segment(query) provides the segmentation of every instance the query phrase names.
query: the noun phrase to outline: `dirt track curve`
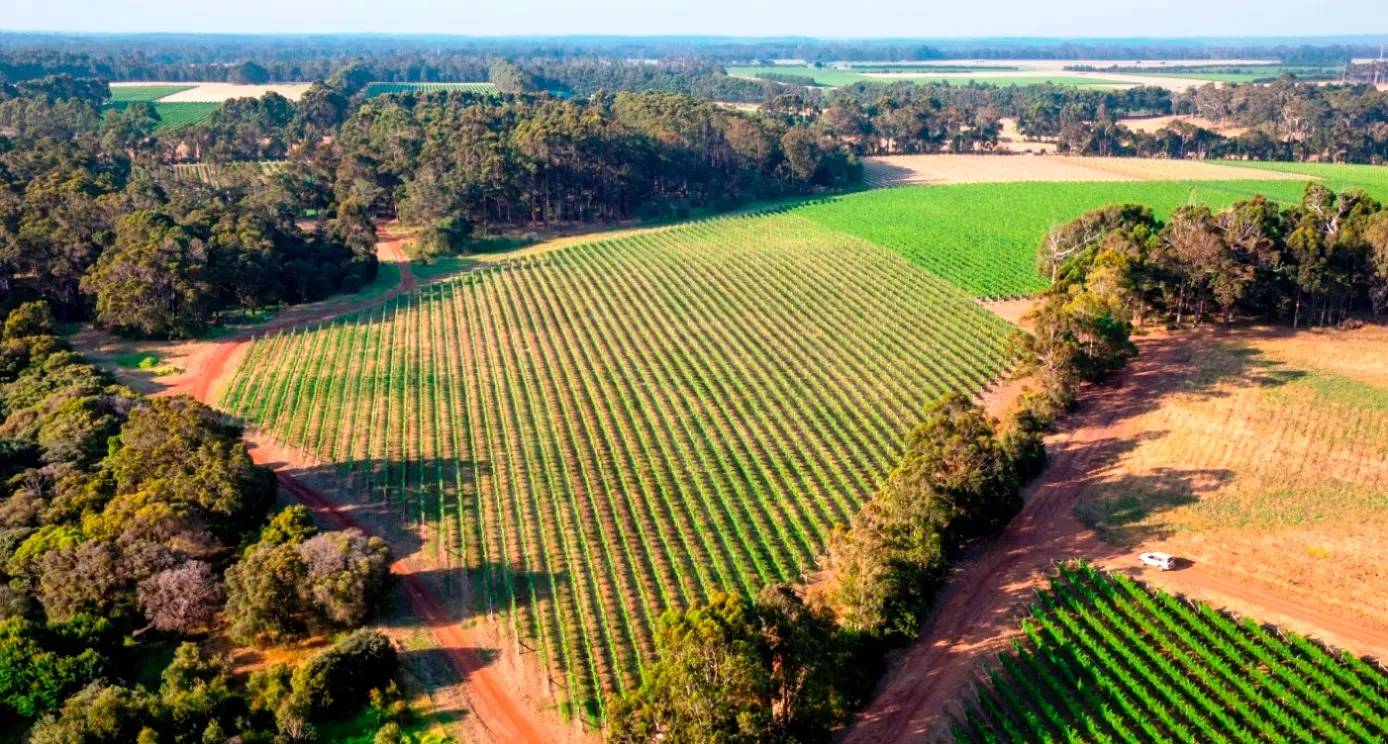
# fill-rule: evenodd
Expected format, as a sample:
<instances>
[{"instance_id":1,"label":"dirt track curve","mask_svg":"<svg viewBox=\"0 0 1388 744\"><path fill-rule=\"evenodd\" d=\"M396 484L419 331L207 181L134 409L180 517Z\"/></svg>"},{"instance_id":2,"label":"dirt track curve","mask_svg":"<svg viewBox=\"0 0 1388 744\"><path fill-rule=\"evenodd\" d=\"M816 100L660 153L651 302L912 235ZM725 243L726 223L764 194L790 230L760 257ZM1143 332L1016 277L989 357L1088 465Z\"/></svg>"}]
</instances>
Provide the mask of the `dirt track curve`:
<instances>
[{"instance_id":1,"label":"dirt track curve","mask_svg":"<svg viewBox=\"0 0 1388 744\"><path fill-rule=\"evenodd\" d=\"M463 681L471 719L496 741L541 744L563 740L534 717L527 703L514 697L494 665L489 665L478 652L491 644L479 634L454 622L419 575L427 569L409 556L397 558L390 570L400 581L413 610ZM161 394L187 394L211 406L220 386L234 369L234 363L256 337L298 325L317 322L375 305L415 288L416 282L401 247L401 238L385 230L377 249L382 258L398 263L401 278L395 287L373 299L343 304L327 304L311 311L295 313L235 336L211 342L189 357L187 370L172 381ZM325 521L339 527L354 527L368 534L375 532L320 492L295 478L291 472L302 465L293 454L259 441L256 433L248 430L246 438L253 460L275 470L280 486Z\"/></svg>"},{"instance_id":2,"label":"dirt track curve","mask_svg":"<svg viewBox=\"0 0 1388 744\"><path fill-rule=\"evenodd\" d=\"M1029 490L1026 505L1000 537L975 548L951 578L918 641L894 660L873 701L861 712L843 738L845 744L883 744L924 741L940 735L958 699L973 682L980 660L1004 648L1016 630L1017 613L1027 605L1054 561L1080 556L1111 568L1131 569L1132 555L1102 542L1073 516L1073 507L1088 474L1113 462L1124 443L1141 434L1131 423L1132 414L1178 384L1191 356L1184 339L1168 336L1140 340L1141 353L1116 384L1088 391L1064 431L1048 443L1053 463ZM1208 565L1163 573L1144 573L1142 578L1171 591L1198 597L1263 620L1279 623L1359 653L1388 659L1388 630L1356 621L1333 609L1290 598Z\"/></svg>"}]
</instances>

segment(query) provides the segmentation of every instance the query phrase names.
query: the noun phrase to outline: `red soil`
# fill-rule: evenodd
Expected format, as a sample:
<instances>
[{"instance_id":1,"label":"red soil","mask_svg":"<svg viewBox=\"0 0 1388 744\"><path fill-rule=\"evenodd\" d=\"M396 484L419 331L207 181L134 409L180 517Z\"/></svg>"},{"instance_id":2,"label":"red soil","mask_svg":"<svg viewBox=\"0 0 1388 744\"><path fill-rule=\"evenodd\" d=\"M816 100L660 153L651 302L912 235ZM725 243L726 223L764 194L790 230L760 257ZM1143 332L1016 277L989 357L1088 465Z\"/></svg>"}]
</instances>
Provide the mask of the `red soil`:
<instances>
[{"instance_id":1,"label":"red soil","mask_svg":"<svg viewBox=\"0 0 1388 744\"><path fill-rule=\"evenodd\" d=\"M528 706L512 694L513 685L494 664L488 664L478 652L490 645L480 633L455 624L419 575L426 570L416 557L406 556L395 561L390 570L400 581L416 615L426 625L436 645L444 652L464 683L471 719L496 742L553 742L568 738L550 731L532 713ZM377 304L413 289L417 284L401 247L402 238L385 228L377 250L383 260L397 262L401 271L398 285L377 298L344 304L327 303L306 312L288 313L285 317L234 337L201 343L188 357L186 371L170 382L162 395L185 394L212 405L220 388L251 341L260 336L301 324L318 322ZM247 441L253 460L275 470L282 489L313 510L321 520L338 527L354 527L370 535L374 532L322 493L294 478L291 471L306 464L292 452L258 440L253 432L247 432Z\"/></svg>"},{"instance_id":2,"label":"red soil","mask_svg":"<svg viewBox=\"0 0 1388 744\"><path fill-rule=\"evenodd\" d=\"M920 741L940 733L957 700L973 682L981 659L1004 648L1016 630L1018 616L1055 561L1081 556L1108 568L1133 570L1134 556L1102 542L1073 515L1073 507L1090 473L1112 463L1126 443L1143 434L1133 423L1137 413L1178 387L1189 361L1191 338L1160 336L1138 340L1142 352L1116 384L1086 391L1079 410L1066 421L1067 429L1047 443L1053 462L1028 492L1026 505L1001 536L974 549L948 583L919 640L896 658L869 706L861 712L842 740L848 744ZM1388 659L1388 630L1353 620L1329 608L1290 598L1229 574L1217 566L1201 565L1177 571L1143 573L1142 578L1170 591L1196 596L1239 613L1282 624L1353 651Z\"/></svg>"}]
</instances>

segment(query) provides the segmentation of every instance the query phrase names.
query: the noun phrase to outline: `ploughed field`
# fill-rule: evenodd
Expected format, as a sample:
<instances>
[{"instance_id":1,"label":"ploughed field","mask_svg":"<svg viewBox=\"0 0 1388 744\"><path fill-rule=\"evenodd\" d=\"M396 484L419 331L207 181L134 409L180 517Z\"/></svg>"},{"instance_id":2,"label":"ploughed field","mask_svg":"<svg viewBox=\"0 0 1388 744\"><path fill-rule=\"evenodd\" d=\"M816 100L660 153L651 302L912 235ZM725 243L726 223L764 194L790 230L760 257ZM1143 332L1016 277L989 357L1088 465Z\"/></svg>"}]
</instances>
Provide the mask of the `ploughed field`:
<instances>
[{"instance_id":1,"label":"ploughed field","mask_svg":"<svg viewBox=\"0 0 1388 744\"><path fill-rule=\"evenodd\" d=\"M1022 622L1023 637L984 668L976 693L952 727L956 742L1030 742L1053 741L1137 742L1177 741L1226 742L1265 741L1321 743L1382 741L1388 737L1388 672L1347 653L1331 650L1297 635L1269 629L1250 620L1238 621L1202 603L1192 603L1118 575L1105 574L1085 564L1064 564Z\"/></svg>"},{"instance_id":2,"label":"ploughed field","mask_svg":"<svg viewBox=\"0 0 1388 744\"><path fill-rule=\"evenodd\" d=\"M340 482L357 497L388 502L427 529L439 559L468 572L476 604L499 614L525 644L536 648L578 712L601 718L605 697L638 684L661 612L725 590L753 593L767 583L795 580L812 571L834 525L845 524L893 464L902 438L928 402L944 391L978 392L1005 369L1008 324L980 308L969 294L868 241L824 226L795 212L697 222L663 231L576 246L478 271L408 294L351 317L258 340L221 398L225 408L340 472Z\"/></svg>"}]
</instances>

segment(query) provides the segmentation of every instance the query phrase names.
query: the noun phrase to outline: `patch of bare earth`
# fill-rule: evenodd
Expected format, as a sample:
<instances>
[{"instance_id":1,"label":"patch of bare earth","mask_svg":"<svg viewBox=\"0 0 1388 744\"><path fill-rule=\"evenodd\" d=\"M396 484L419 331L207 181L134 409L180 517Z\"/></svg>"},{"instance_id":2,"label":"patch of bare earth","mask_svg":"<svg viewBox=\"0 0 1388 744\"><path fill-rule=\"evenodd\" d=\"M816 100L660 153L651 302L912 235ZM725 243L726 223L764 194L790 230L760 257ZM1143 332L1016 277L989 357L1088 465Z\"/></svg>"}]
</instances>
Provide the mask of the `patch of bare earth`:
<instances>
[{"instance_id":1,"label":"patch of bare earth","mask_svg":"<svg viewBox=\"0 0 1388 744\"><path fill-rule=\"evenodd\" d=\"M1111 568L1135 573L1135 553L1162 546L1195 562L1176 572L1141 572L1144 580L1263 621L1277 623L1347 649L1388 659L1388 626L1382 604L1388 592L1383 541L1388 505L1383 502L1385 456L1371 457L1371 440L1384 447L1388 407L1356 417L1335 398L1369 400L1355 384L1385 373L1373 363L1388 351L1388 329L1377 327L1341 333L1292 333L1277 329L1203 330L1172 335L1158 332L1136 339L1142 353L1114 384L1083 390L1078 408L1048 440L1050 467L1027 491L1024 509L1000 537L972 546L943 591L917 643L897 654L875 697L843 738L847 742L914 742L938 738L986 656L1004 648L1015 632L1018 616L1055 561L1081 556ZM1106 543L1078 517L1076 507L1112 497L1119 500L1104 514L1120 522L1100 526L1110 538L1126 534L1127 540ZM1354 482L1322 513L1324 482ZM1332 369L1298 376L1296 363L1330 357ZM1158 537L1140 531L1147 525L1166 525ZM1267 523L1292 514L1286 525ZM1275 413L1290 406L1294 416Z\"/></svg>"},{"instance_id":2,"label":"patch of bare earth","mask_svg":"<svg viewBox=\"0 0 1388 744\"><path fill-rule=\"evenodd\" d=\"M1212 180L1246 180L1251 177L1247 169L1203 161L1141 158L1111 158L1045 155L1022 155L925 154L869 157L864 159L865 181L873 187L936 184L1011 182L1082 182ZM1306 175L1267 171L1257 173L1258 178L1305 181Z\"/></svg>"}]
</instances>

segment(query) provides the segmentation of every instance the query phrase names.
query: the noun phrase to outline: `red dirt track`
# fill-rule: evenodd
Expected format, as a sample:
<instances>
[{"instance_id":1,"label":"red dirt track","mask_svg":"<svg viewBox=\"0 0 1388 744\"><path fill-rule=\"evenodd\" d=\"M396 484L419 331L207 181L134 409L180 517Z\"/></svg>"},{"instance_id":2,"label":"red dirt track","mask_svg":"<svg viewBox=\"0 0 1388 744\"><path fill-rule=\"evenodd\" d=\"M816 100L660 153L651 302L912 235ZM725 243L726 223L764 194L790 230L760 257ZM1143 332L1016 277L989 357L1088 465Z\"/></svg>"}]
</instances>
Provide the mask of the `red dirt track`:
<instances>
[{"instance_id":1,"label":"red dirt track","mask_svg":"<svg viewBox=\"0 0 1388 744\"><path fill-rule=\"evenodd\" d=\"M406 556L393 562L391 570L401 583L413 611L426 627L439 649L445 653L464 684L471 719L495 741L541 744L563 740L567 737L550 731L535 718L527 703L514 697L496 665L487 663L478 651L489 645L480 633L466 629L453 621L418 574L427 570ZM385 228L377 251L383 258L398 263L401 279L395 287L375 298L346 304L325 303L306 312L288 312L284 317L235 336L211 342L189 356L187 371L174 379L160 395L187 394L211 406L221 385L234 369L234 363L254 338L297 325L317 322L375 305L413 289L417 284L401 248L401 238ZM274 469L282 489L315 512L324 521L338 527L353 527L372 535L373 531L325 495L292 476L291 472L304 463L296 463L294 455L257 440L255 433L248 431L246 437L251 456L258 463Z\"/></svg>"},{"instance_id":2,"label":"red dirt track","mask_svg":"<svg viewBox=\"0 0 1388 744\"><path fill-rule=\"evenodd\" d=\"M842 740L847 744L918 742L941 736L957 699L967 694L982 659L1005 648L1015 631L1019 613L1030 601L1053 562L1079 556L1110 568L1133 570L1133 555L1102 542L1073 516L1073 507L1091 473L1111 465L1126 443L1143 434L1130 420L1179 384L1190 359L1190 338L1162 336L1138 340L1142 352L1116 384L1087 391L1077 412L1069 417L1065 430L1047 443L1053 462L1028 492L1025 507L999 538L975 547L951 578L918 641L894 660L873 701L861 712ZM1288 597L1208 564L1167 572L1143 572L1142 579L1170 591L1186 594L1261 620L1274 622L1357 653L1388 659L1388 629L1357 621L1333 609Z\"/></svg>"}]
</instances>

